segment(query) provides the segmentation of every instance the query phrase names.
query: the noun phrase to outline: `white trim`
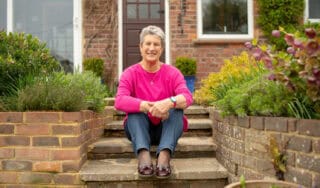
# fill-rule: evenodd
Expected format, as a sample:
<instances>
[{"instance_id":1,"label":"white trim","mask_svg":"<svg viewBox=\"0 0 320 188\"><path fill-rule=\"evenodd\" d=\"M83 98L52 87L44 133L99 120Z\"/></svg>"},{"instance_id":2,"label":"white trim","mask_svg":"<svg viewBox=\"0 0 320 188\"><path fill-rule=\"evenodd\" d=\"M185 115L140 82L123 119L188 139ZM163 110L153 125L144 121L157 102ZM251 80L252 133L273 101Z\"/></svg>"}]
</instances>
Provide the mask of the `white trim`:
<instances>
[{"instance_id":1,"label":"white trim","mask_svg":"<svg viewBox=\"0 0 320 188\"><path fill-rule=\"evenodd\" d=\"M122 72L123 66L123 26L122 28L123 22L123 5L122 0L118 0L118 80L120 80L120 77L123 71ZM165 0L165 28L166 32L165 33L166 37L165 42L165 62L166 64L170 64L170 40L169 35L170 37L169 10L169 0Z\"/></svg>"},{"instance_id":2,"label":"white trim","mask_svg":"<svg viewBox=\"0 0 320 188\"><path fill-rule=\"evenodd\" d=\"M73 53L74 65L73 72L80 71L78 72L82 72L82 0L73 0Z\"/></svg>"},{"instance_id":3,"label":"white trim","mask_svg":"<svg viewBox=\"0 0 320 188\"><path fill-rule=\"evenodd\" d=\"M124 0L118 0L118 80L120 80L120 77L122 73L123 65L123 32L123 5L122 1Z\"/></svg>"},{"instance_id":4,"label":"white trim","mask_svg":"<svg viewBox=\"0 0 320 188\"><path fill-rule=\"evenodd\" d=\"M216 40L220 41L223 40L227 42L230 41L246 40L250 40L253 39L254 35L254 22L253 18L254 13L253 8L253 0L248 0L247 4L248 14L248 34L203 34L202 27L202 1L200 0L201 1L198 0L197 3L197 35L198 39L202 39L205 40L207 39L212 40Z\"/></svg>"},{"instance_id":5,"label":"white trim","mask_svg":"<svg viewBox=\"0 0 320 188\"><path fill-rule=\"evenodd\" d=\"M169 20L170 16L169 9L170 11L169 6L169 0L165 0L165 32L166 30L165 35L166 35L165 38L165 63L167 64L171 64L170 57L170 26L169 22L170 22Z\"/></svg>"},{"instance_id":6,"label":"white trim","mask_svg":"<svg viewBox=\"0 0 320 188\"><path fill-rule=\"evenodd\" d=\"M8 33L13 31L13 0L7 0L7 33Z\"/></svg>"}]
</instances>

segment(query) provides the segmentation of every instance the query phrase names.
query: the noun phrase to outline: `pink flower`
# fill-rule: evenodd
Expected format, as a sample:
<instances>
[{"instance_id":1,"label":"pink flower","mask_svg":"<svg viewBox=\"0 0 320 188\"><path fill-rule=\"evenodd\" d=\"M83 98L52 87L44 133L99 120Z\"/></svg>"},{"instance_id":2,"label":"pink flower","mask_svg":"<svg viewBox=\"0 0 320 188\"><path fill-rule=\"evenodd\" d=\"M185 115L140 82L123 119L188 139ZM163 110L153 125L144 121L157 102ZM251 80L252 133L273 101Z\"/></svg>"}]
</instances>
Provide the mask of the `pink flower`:
<instances>
[{"instance_id":1,"label":"pink flower","mask_svg":"<svg viewBox=\"0 0 320 188\"><path fill-rule=\"evenodd\" d=\"M272 32L272 36L277 37L275 38L279 38L281 35L281 34L279 30L273 30Z\"/></svg>"},{"instance_id":2,"label":"pink flower","mask_svg":"<svg viewBox=\"0 0 320 188\"><path fill-rule=\"evenodd\" d=\"M293 45L294 41L294 36L291 34L285 34L285 41L286 41L288 45Z\"/></svg>"},{"instance_id":3,"label":"pink flower","mask_svg":"<svg viewBox=\"0 0 320 188\"><path fill-rule=\"evenodd\" d=\"M306 28L305 31L306 36L307 35L309 39L313 39L316 35L316 33L315 29L311 28Z\"/></svg>"},{"instance_id":4,"label":"pink flower","mask_svg":"<svg viewBox=\"0 0 320 188\"><path fill-rule=\"evenodd\" d=\"M312 40L308 42L306 48L306 49L308 53L308 54L312 54L316 52L318 49L319 51L319 45L316 41Z\"/></svg>"}]
</instances>

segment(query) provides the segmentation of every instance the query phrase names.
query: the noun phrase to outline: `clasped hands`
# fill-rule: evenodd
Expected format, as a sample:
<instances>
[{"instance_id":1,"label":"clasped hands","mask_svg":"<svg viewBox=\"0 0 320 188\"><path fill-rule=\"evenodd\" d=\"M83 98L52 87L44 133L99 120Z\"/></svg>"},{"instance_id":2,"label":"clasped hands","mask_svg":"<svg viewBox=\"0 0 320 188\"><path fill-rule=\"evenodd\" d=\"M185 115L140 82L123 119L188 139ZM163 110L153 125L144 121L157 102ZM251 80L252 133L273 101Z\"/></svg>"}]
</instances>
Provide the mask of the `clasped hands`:
<instances>
[{"instance_id":1,"label":"clasped hands","mask_svg":"<svg viewBox=\"0 0 320 188\"><path fill-rule=\"evenodd\" d=\"M141 103L141 107L142 111L148 113L148 112L154 117L160 118L160 119L164 120L168 119L169 115L169 113L171 101L167 99L165 99L158 101L154 102L144 101Z\"/></svg>"}]
</instances>

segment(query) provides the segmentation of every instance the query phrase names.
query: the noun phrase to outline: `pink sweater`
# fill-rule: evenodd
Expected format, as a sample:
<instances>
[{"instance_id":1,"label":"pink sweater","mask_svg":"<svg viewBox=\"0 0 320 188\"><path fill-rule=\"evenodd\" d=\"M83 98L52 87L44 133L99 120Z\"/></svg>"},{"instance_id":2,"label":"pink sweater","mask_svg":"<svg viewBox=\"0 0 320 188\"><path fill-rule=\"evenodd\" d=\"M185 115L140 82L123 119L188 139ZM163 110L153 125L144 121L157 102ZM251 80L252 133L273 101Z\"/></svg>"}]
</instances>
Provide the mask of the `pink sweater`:
<instances>
[{"instance_id":1,"label":"pink sweater","mask_svg":"<svg viewBox=\"0 0 320 188\"><path fill-rule=\"evenodd\" d=\"M162 64L160 70L155 73L149 73L145 71L139 63L137 63L126 69L121 76L116 96L115 103L115 108L126 113L135 113L140 112L140 103L145 100L146 101L157 101L174 96L181 94L186 98L187 106L189 106L192 104L193 100L191 92L187 89L186 83L183 76L179 70L172 65ZM186 131L188 127L188 123L185 115L184 117L184 130Z\"/></svg>"}]
</instances>

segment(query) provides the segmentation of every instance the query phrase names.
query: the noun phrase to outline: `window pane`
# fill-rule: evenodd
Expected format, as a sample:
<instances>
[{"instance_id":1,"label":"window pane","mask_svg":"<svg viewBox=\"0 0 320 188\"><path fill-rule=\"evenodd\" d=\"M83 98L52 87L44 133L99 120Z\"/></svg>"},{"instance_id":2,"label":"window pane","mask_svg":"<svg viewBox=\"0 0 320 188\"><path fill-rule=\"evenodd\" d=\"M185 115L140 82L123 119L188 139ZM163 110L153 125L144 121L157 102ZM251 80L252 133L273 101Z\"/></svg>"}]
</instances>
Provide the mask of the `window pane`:
<instances>
[{"instance_id":1,"label":"window pane","mask_svg":"<svg viewBox=\"0 0 320 188\"><path fill-rule=\"evenodd\" d=\"M20 32L25 32L37 37L44 42L46 42L48 47L51 49L51 53L60 61L67 71L73 72L73 1L71 0L25 0L13 0L13 31Z\"/></svg>"},{"instance_id":2,"label":"window pane","mask_svg":"<svg viewBox=\"0 0 320 188\"><path fill-rule=\"evenodd\" d=\"M217 0L202 0L202 10L203 34L248 34L248 19L247 0L223 0L225 1Z\"/></svg>"},{"instance_id":3,"label":"window pane","mask_svg":"<svg viewBox=\"0 0 320 188\"><path fill-rule=\"evenodd\" d=\"M309 18L312 19L320 19L320 1L318 0L309 0Z\"/></svg>"},{"instance_id":4,"label":"window pane","mask_svg":"<svg viewBox=\"0 0 320 188\"><path fill-rule=\"evenodd\" d=\"M148 5L146 4L140 4L139 7L139 18L142 19L140 18L144 19L143 18L147 19L148 17Z\"/></svg>"},{"instance_id":5,"label":"window pane","mask_svg":"<svg viewBox=\"0 0 320 188\"><path fill-rule=\"evenodd\" d=\"M160 3L159 2L161 1L159 0L150 0L150 2Z\"/></svg>"},{"instance_id":6,"label":"window pane","mask_svg":"<svg viewBox=\"0 0 320 188\"><path fill-rule=\"evenodd\" d=\"M138 5L134 4L129 4L127 7L127 18L130 19L136 19L137 18L137 14L136 7Z\"/></svg>"},{"instance_id":7,"label":"window pane","mask_svg":"<svg viewBox=\"0 0 320 188\"><path fill-rule=\"evenodd\" d=\"M0 31L2 30L6 30L7 20L7 13L6 8L7 10L7 3L6 5L7 0L0 0Z\"/></svg>"},{"instance_id":8,"label":"window pane","mask_svg":"<svg viewBox=\"0 0 320 188\"><path fill-rule=\"evenodd\" d=\"M151 10L151 18L154 18L159 19L160 17L160 5L158 4L154 4L150 5L150 10L151 8L150 12Z\"/></svg>"}]
</instances>

